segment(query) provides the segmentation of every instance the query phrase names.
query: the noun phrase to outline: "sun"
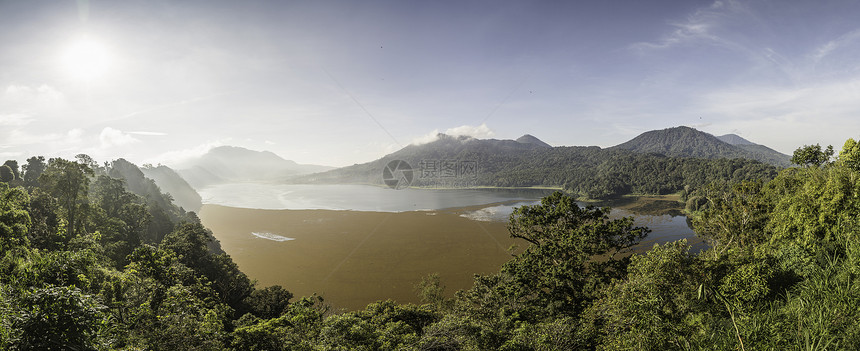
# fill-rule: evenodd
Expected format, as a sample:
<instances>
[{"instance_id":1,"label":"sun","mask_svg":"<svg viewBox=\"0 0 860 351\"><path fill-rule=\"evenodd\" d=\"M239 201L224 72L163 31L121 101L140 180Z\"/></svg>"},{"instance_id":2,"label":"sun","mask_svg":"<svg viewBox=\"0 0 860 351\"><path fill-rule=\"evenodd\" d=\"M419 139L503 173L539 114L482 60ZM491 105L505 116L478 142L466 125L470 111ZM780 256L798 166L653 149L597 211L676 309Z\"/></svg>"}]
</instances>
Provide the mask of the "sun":
<instances>
[{"instance_id":1,"label":"sun","mask_svg":"<svg viewBox=\"0 0 860 351\"><path fill-rule=\"evenodd\" d=\"M72 78L89 83L104 78L110 67L111 61L111 56L109 51L103 44L96 40L88 37L80 37L71 42L63 51L60 62L64 72Z\"/></svg>"}]
</instances>

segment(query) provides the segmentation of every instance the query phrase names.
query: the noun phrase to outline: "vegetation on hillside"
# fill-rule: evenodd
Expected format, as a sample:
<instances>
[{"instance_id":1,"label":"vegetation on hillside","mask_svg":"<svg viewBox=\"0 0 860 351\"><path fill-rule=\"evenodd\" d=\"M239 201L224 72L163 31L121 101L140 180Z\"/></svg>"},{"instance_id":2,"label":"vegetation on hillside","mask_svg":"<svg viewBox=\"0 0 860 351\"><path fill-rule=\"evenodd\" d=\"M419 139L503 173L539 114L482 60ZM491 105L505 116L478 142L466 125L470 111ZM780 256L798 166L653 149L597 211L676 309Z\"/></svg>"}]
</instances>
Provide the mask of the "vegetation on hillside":
<instances>
[{"instance_id":1,"label":"vegetation on hillside","mask_svg":"<svg viewBox=\"0 0 860 351\"><path fill-rule=\"evenodd\" d=\"M133 186L112 175L111 167L97 167L82 157L76 161L30 159L21 174L0 185L0 315L0 347L5 349L390 350L766 350L854 350L860 343L860 283L860 161L860 146L849 139L836 161L828 151L809 146L797 150L795 162L804 166L782 170L773 178L714 182L690 193L698 199L692 212L695 231L710 243L710 248L696 254L684 240L655 246L642 255L628 250L649 231L635 226L630 218L608 219L608 209L578 207L572 197L556 192L537 205L517 208L511 216L510 233L528 244L495 274L475 276L474 286L448 298L438 276L428 276L416 287L425 304L403 306L387 300L373 303L362 310L336 314L329 312L318 298L306 297L291 302L292 294L280 287L256 288L216 246L194 215L127 191ZM166 212L167 225L157 227L154 207Z\"/></svg>"},{"instance_id":2,"label":"vegetation on hillside","mask_svg":"<svg viewBox=\"0 0 860 351\"><path fill-rule=\"evenodd\" d=\"M359 183L382 184L382 169L392 160L405 160L414 170L413 186L430 186L437 185L454 187L459 186L490 186L509 187L554 186L563 187L567 193L592 199L602 199L631 194L665 194L698 188L715 181L738 181L748 179L770 179L777 175L777 167L746 159L670 157L661 154L645 154L622 149L602 149L598 147L540 147L508 140L481 140L463 137L457 138L443 135L431 144L410 146L376 161L294 179L295 182L326 183ZM422 164L425 160L453 160L474 161L478 168L474 177L424 177L426 169Z\"/></svg>"}]
</instances>

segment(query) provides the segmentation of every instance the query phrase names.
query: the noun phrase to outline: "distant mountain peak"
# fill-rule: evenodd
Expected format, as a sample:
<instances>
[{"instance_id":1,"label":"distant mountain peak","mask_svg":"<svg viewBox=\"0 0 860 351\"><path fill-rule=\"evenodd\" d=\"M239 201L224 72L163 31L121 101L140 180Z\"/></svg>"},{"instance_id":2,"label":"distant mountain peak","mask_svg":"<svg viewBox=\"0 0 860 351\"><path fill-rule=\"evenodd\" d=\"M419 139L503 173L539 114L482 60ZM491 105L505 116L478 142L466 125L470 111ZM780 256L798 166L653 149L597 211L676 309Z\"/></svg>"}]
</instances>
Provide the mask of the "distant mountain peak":
<instances>
[{"instance_id":1,"label":"distant mountain peak","mask_svg":"<svg viewBox=\"0 0 860 351\"><path fill-rule=\"evenodd\" d=\"M761 145L757 145L735 135L731 140L737 144L723 140L708 133L700 131L690 127L682 126L658 130L654 130L643 133L627 142L615 146L612 148L629 150L641 153L656 153L676 157L721 158L743 158L752 159L779 166L787 166L789 157L785 155Z\"/></svg>"},{"instance_id":2,"label":"distant mountain peak","mask_svg":"<svg viewBox=\"0 0 860 351\"><path fill-rule=\"evenodd\" d=\"M525 134L515 140L516 142L524 144L533 144L542 147L552 147L552 146L533 136L529 134Z\"/></svg>"},{"instance_id":3,"label":"distant mountain peak","mask_svg":"<svg viewBox=\"0 0 860 351\"><path fill-rule=\"evenodd\" d=\"M270 151L257 151L235 146L219 146L211 149L205 154L190 161L184 168L176 171L193 187L199 189L213 184L248 181L269 181L278 180L297 175L313 173L333 169L333 167L299 164L294 161L285 159Z\"/></svg>"}]
</instances>

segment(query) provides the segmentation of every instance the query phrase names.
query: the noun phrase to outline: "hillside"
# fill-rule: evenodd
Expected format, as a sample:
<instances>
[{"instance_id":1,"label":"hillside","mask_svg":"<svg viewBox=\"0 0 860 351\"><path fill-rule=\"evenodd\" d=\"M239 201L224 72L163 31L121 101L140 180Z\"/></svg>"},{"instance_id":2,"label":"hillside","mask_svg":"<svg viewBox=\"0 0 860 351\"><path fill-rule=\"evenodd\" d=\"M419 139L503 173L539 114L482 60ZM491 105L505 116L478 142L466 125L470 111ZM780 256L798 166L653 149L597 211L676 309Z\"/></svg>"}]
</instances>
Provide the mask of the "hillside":
<instances>
[{"instance_id":1,"label":"hillside","mask_svg":"<svg viewBox=\"0 0 860 351\"><path fill-rule=\"evenodd\" d=\"M181 176L172 169L166 166L160 165L156 167L145 165L139 168L145 176L153 180L163 192L170 194L175 204L188 211L199 211L202 205L202 198Z\"/></svg>"},{"instance_id":2,"label":"hillside","mask_svg":"<svg viewBox=\"0 0 860 351\"><path fill-rule=\"evenodd\" d=\"M767 163L783 167L787 167L791 165L791 156L781 153L766 146L754 143L734 134L729 134L716 137L725 142L745 150L750 153L754 154L757 160Z\"/></svg>"},{"instance_id":3,"label":"hillside","mask_svg":"<svg viewBox=\"0 0 860 351\"><path fill-rule=\"evenodd\" d=\"M190 161L177 171L193 188L200 189L212 185L229 182L258 181L278 181L287 177L325 171L334 168L325 166L301 164L283 158L269 151L256 151L234 146L220 146L212 149L200 157Z\"/></svg>"},{"instance_id":4,"label":"hillside","mask_svg":"<svg viewBox=\"0 0 860 351\"><path fill-rule=\"evenodd\" d=\"M725 134L727 135L718 136L716 138L720 140L731 145L755 145L755 144L735 134Z\"/></svg>"},{"instance_id":5,"label":"hillside","mask_svg":"<svg viewBox=\"0 0 860 351\"><path fill-rule=\"evenodd\" d=\"M676 192L689 187L696 188L717 180L769 179L776 174L777 168L749 159L669 157L662 154L647 154L619 148L605 149L598 147L548 147L535 143L523 143L512 140L481 139L440 135L436 141L420 145L411 145L377 160L325 172L292 178L289 182L336 184L351 183L383 185L386 165L395 160L405 161L413 171L410 185L414 187L460 187L491 186L508 187L555 186L591 198L604 198L633 193L648 194L662 194Z\"/></svg>"},{"instance_id":6,"label":"hillside","mask_svg":"<svg viewBox=\"0 0 860 351\"><path fill-rule=\"evenodd\" d=\"M676 157L692 157L712 159L719 158L739 158L750 159L781 167L786 167L790 165L788 156L761 145L755 144L733 134L723 136L719 138L707 133L688 127L682 126L673 128L645 132L627 142L615 146L610 149L622 149L642 153L653 153Z\"/></svg>"}]
</instances>

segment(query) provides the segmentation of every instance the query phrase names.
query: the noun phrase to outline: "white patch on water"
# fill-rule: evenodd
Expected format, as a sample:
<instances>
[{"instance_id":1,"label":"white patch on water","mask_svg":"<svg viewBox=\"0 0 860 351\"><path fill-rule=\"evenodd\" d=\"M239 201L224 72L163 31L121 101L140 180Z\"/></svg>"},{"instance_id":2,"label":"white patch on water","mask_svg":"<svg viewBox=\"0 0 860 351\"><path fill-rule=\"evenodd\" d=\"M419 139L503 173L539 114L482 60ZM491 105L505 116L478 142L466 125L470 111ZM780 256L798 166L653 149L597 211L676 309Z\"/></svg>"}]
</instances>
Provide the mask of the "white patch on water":
<instances>
[{"instance_id":1,"label":"white patch on water","mask_svg":"<svg viewBox=\"0 0 860 351\"><path fill-rule=\"evenodd\" d=\"M487 207L461 214L460 216L466 218L477 221L486 221L484 222L500 221L507 222L515 207L520 207L524 205L533 205L539 203L539 201L528 201L526 202L519 202L512 204L506 204Z\"/></svg>"},{"instance_id":2,"label":"white patch on water","mask_svg":"<svg viewBox=\"0 0 860 351\"><path fill-rule=\"evenodd\" d=\"M280 242L286 241L295 240L295 238L291 238L271 233L265 232L252 232L251 234L259 238L275 241Z\"/></svg>"}]
</instances>

